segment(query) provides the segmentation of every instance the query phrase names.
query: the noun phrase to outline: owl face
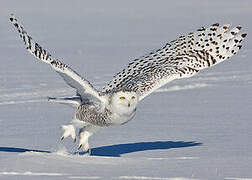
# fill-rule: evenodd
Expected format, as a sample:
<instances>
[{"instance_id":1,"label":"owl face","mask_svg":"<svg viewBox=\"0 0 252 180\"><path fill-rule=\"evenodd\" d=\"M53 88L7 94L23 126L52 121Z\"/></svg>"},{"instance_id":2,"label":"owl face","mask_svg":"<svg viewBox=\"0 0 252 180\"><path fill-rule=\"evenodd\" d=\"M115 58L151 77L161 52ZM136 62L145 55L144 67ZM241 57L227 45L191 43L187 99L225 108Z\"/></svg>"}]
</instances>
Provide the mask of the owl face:
<instances>
[{"instance_id":1,"label":"owl face","mask_svg":"<svg viewBox=\"0 0 252 180\"><path fill-rule=\"evenodd\" d=\"M125 112L125 113L129 112L134 111L138 102L138 97L137 93L136 93L132 91L119 91L115 93L114 93L111 98L111 102L112 108L116 110L118 112Z\"/></svg>"}]
</instances>

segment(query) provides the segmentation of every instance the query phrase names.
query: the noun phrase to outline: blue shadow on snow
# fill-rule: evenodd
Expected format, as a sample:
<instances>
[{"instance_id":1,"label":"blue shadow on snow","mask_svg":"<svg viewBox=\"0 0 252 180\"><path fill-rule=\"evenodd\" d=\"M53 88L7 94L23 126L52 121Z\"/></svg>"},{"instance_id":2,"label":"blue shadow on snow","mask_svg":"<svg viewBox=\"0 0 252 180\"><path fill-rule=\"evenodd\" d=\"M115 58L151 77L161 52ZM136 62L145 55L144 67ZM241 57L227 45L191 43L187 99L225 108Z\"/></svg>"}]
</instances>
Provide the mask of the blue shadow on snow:
<instances>
[{"instance_id":1,"label":"blue shadow on snow","mask_svg":"<svg viewBox=\"0 0 252 180\"><path fill-rule=\"evenodd\" d=\"M99 147L93 148L91 150L91 155L98 156L106 156L119 157L123 154L125 154L135 152L150 150L155 150L179 148L190 147L195 146L199 146L203 144L193 141L186 142L182 141L157 141L155 142L141 142L135 143L121 144L106 146Z\"/></svg>"},{"instance_id":2,"label":"blue shadow on snow","mask_svg":"<svg viewBox=\"0 0 252 180\"><path fill-rule=\"evenodd\" d=\"M200 143L193 141L186 142L182 141L157 141L155 142L141 142L133 143L121 144L92 148L91 151L91 155L96 156L102 156L119 157L123 154L125 154L135 152L151 150L157 150L179 148L198 146L202 145L202 143ZM0 147L0 152L18 152L16 153L32 152L51 153L51 151L37 150L33 149L29 149L13 147ZM81 152L83 153L77 153L80 154L85 154L85 152Z\"/></svg>"},{"instance_id":3,"label":"blue shadow on snow","mask_svg":"<svg viewBox=\"0 0 252 180\"><path fill-rule=\"evenodd\" d=\"M30 149L19 148L13 147L0 147L0 152L21 152L19 153L28 152L35 152L48 153L52 153L49 151L38 150Z\"/></svg>"}]
</instances>

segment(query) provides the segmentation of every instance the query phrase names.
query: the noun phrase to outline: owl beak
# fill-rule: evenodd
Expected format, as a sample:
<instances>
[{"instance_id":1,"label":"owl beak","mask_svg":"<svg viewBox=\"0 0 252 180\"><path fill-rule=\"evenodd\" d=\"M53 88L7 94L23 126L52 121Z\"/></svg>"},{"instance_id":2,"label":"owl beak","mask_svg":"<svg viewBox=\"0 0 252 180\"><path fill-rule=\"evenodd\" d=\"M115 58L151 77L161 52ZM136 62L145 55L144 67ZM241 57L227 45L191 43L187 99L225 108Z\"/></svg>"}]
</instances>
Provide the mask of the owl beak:
<instances>
[{"instance_id":1,"label":"owl beak","mask_svg":"<svg viewBox=\"0 0 252 180\"><path fill-rule=\"evenodd\" d=\"M130 103L128 103L128 107L130 107Z\"/></svg>"}]
</instances>

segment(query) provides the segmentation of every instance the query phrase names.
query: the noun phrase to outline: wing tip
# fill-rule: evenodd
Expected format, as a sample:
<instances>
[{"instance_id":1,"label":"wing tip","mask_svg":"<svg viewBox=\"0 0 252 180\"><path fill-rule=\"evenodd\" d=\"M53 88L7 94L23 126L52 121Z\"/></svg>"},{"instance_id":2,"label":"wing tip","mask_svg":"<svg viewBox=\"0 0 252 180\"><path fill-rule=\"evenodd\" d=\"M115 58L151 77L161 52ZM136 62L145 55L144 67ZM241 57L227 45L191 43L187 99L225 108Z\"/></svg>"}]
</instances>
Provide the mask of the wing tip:
<instances>
[{"instance_id":1,"label":"wing tip","mask_svg":"<svg viewBox=\"0 0 252 180\"><path fill-rule=\"evenodd\" d=\"M245 38L247 35L247 33L243 33L242 35L241 33L242 38Z\"/></svg>"},{"instance_id":2,"label":"wing tip","mask_svg":"<svg viewBox=\"0 0 252 180\"><path fill-rule=\"evenodd\" d=\"M210 26L216 26L217 27L221 24L217 23L215 23Z\"/></svg>"},{"instance_id":3,"label":"wing tip","mask_svg":"<svg viewBox=\"0 0 252 180\"><path fill-rule=\"evenodd\" d=\"M11 12L10 17L10 21L12 22L17 19L15 17L13 12L12 14Z\"/></svg>"},{"instance_id":4,"label":"wing tip","mask_svg":"<svg viewBox=\"0 0 252 180\"><path fill-rule=\"evenodd\" d=\"M232 26L232 22L231 21L226 24L230 27Z\"/></svg>"},{"instance_id":5,"label":"wing tip","mask_svg":"<svg viewBox=\"0 0 252 180\"><path fill-rule=\"evenodd\" d=\"M240 31L242 28L242 26L238 25L236 28Z\"/></svg>"}]
</instances>

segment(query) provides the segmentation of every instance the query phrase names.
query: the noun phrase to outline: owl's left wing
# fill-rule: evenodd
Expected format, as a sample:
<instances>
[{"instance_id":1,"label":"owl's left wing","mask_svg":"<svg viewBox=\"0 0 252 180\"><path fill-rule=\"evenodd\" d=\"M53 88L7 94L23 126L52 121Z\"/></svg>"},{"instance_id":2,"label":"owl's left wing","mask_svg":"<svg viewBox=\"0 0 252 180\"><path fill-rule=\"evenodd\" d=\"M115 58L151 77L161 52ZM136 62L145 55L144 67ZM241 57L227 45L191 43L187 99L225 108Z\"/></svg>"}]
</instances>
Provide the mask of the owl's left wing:
<instances>
[{"instance_id":1,"label":"owl's left wing","mask_svg":"<svg viewBox=\"0 0 252 180\"><path fill-rule=\"evenodd\" d=\"M195 32L192 32L185 36L181 36L177 39L168 43L163 47L159 49L128 64L128 66L116 75L114 77L103 89L106 92L114 91L123 88L129 89L138 93L140 97L139 96L139 101L154 91L167 83L175 79L186 78L190 77L196 74L201 70L215 65L235 55L242 46L241 42L247 35L239 33L242 27L238 26L230 29L231 24L228 24L221 26L217 23L207 28L202 27Z\"/></svg>"}]
</instances>

